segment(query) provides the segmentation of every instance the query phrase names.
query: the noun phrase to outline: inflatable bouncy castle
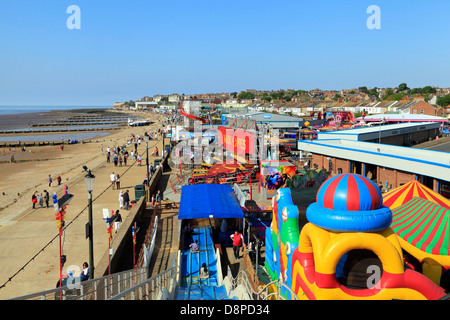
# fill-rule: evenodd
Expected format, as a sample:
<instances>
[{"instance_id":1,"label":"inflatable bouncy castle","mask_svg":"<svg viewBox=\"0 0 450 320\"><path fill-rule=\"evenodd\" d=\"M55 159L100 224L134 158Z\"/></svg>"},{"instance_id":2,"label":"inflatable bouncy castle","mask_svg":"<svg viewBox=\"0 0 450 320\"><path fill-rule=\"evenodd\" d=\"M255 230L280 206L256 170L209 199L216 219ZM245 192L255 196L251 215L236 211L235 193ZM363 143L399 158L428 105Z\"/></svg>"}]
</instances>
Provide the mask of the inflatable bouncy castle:
<instances>
[{"instance_id":1,"label":"inflatable bouncy castle","mask_svg":"<svg viewBox=\"0 0 450 320\"><path fill-rule=\"evenodd\" d=\"M325 299L332 300L347 299L426 299L435 300L444 296L445 292L425 276L411 269L405 268L401 246L396 235L390 227L392 220L392 211L383 204L383 198L377 186L368 179L360 175L348 173L338 175L325 181L317 191L316 202L307 207L306 216L308 222L300 231L298 207L293 204L289 189L281 188L272 200L272 222L270 228L266 228L266 242L265 267L273 280L279 279L289 286L299 299ZM291 292L281 292L288 300Z\"/></svg>"}]
</instances>

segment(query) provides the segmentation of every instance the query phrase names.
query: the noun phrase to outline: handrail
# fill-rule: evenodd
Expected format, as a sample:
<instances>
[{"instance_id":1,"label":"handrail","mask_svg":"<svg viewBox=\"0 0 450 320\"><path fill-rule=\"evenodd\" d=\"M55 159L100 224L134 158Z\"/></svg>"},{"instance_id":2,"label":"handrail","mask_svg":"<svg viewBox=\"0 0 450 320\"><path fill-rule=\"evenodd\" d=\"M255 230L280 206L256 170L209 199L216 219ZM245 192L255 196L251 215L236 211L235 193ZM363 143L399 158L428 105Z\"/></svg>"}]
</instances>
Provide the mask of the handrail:
<instances>
[{"instance_id":1,"label":"handrail","mask_svg":"<svg viewBox=\"0 0 450 320\"><path fill-rule=\"evenodd\" d=\"M128 300L127 297L130 297L130 300L157 300L154 298L158 298L158 293L160 293L160 298L165 296L163 294L165 288L169 292L170 296L166 296L166 298L174 297L173 296L176 286L176 266L172 266L172 267L163 272L148 279L120 293L109 298L108 300ZM167 289L169 280L173 280L171 287L172 293Z\"/></svg>"},{"instance_id":2,"label":"handrail","mask_svg":"<svg viewBox=\"0 0 450 320\"><path fill-rule=\"evenodd\" d=\"M291 295L291 300L299 300L298 296L295 293L290 287L283 282L279 280L274 280L269 283L264 285L258 292L254 291L253 287L249 278L247 274L244 270L241 270L235 278L231 278L232 286L234 290L239 284L243 285L250 298L253 298L253 300L259 300L262 296L262 300L266 300L270 297L276 295L277 300L287 300L286 298L280 295L281 288L286 289ZM269 285L276 284L277 290L275 293L268 294ZM228 273L231 274L231 272Z\"/></svg>"},{"instance_id":3,"label":"handrail","mask_svg":"<svg viewBox=\"0 0 450 320\"><path fill-rule=\"evenodd\" d=\"M22 296L10 299L8 300L86 300L105 300L108 296L129 288L137 283L141 283L147 279L147 268L137 268L85 281L79 281L80 277L68 279L73 281L64 287L48 290Z\"/></svg>"}]
</instances>

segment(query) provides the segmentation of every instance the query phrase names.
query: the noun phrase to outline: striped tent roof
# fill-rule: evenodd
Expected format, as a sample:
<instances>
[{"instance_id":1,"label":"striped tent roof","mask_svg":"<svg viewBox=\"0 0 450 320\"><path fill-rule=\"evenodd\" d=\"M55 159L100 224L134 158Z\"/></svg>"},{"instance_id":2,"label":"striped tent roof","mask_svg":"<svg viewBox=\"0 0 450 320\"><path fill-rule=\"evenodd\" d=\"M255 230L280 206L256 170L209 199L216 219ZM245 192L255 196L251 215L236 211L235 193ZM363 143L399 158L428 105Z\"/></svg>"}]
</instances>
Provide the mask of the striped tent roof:
<instances>
[{"instance_id":1,"label":"striped tent roof","mask_svg":"<svg viewBox=\"0 0 450 320\"><path fill-rule=\"evenodd\" d=\"M419 197L433 202L449 210L450 210L450 200L437 193L415 180L414 180L406 184L390 191L383 195L383 204L388 207L392 210L401 206L409 201L415 197Z\"/></svg>"},{"instance_id":2,"label":"striped tent roof","mask_svg":"<svg viewBox=\"0 0 450 320\"><path fill-rule=\"evenodd\" d=\"M393 217L391 227L396 234L402 239L418 249L428 254L435 255L446 256L450 255L449 247L450 225L450 210L438 205L435 203L426 199L416 197L392 211Z\"/></svg>"}]
</instances>

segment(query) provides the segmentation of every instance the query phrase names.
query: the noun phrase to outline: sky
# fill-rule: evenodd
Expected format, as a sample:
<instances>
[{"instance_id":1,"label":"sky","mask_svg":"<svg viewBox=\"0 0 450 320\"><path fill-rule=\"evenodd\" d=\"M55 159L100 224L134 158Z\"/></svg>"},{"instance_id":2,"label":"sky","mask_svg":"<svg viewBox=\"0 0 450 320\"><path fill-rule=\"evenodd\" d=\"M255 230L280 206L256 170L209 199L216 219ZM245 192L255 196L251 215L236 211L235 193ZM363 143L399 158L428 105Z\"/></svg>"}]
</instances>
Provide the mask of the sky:
<instances>
[{"instance_id":1,"label":"sky","mask_svg":"<svg viewBox=\"0 0 450 320\"><path fill-rule=\"evenodd\" d=\"M450 88L450 1L389 0L326 0L314 1L292 0L269 1L239 0L218 1L138 0L119 1L83 0L0 0L0 105L102 106L159 94L187 94L241 91L247 89L269 90L288 89L347 89L361 87L395 87L405 81L411 88L432 85ZM379 29L368 29L367 22L375 13L366 11L371 4L380 8ZM73 12L66 9L75 4L80 10L80 29L69 29L66 21L73 22Z\"/></svg>"}]
</instances>

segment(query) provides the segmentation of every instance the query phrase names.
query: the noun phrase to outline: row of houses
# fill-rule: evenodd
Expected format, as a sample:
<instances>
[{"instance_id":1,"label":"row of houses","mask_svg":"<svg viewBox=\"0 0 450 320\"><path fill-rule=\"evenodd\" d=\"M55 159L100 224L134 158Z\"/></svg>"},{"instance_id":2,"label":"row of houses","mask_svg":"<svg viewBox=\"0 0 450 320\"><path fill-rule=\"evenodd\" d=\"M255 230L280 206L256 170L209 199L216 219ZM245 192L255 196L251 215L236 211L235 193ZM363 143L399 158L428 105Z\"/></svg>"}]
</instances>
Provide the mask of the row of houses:
<instances>
[{"instance_id":1,"label":"row of houses","mask_svg":"<svg viewBox=\"0 0 450 320\"><path fill-rule=\"evenodd\" d=\"M374 101L352 102L342 102L334 101L330 102L322 101L314 101L306 103L298 103L294 102L286 103L256 103L248 106L248 111L257 111L274 112L282 114L290 114L298 116L310 116L320 112L349 111L355 114L365 111L366 114L417 114L450 118L450 108L444 109L439 106L428 103L423 100L407 100L405 101Z\"/></svg>"}]
</instances>

